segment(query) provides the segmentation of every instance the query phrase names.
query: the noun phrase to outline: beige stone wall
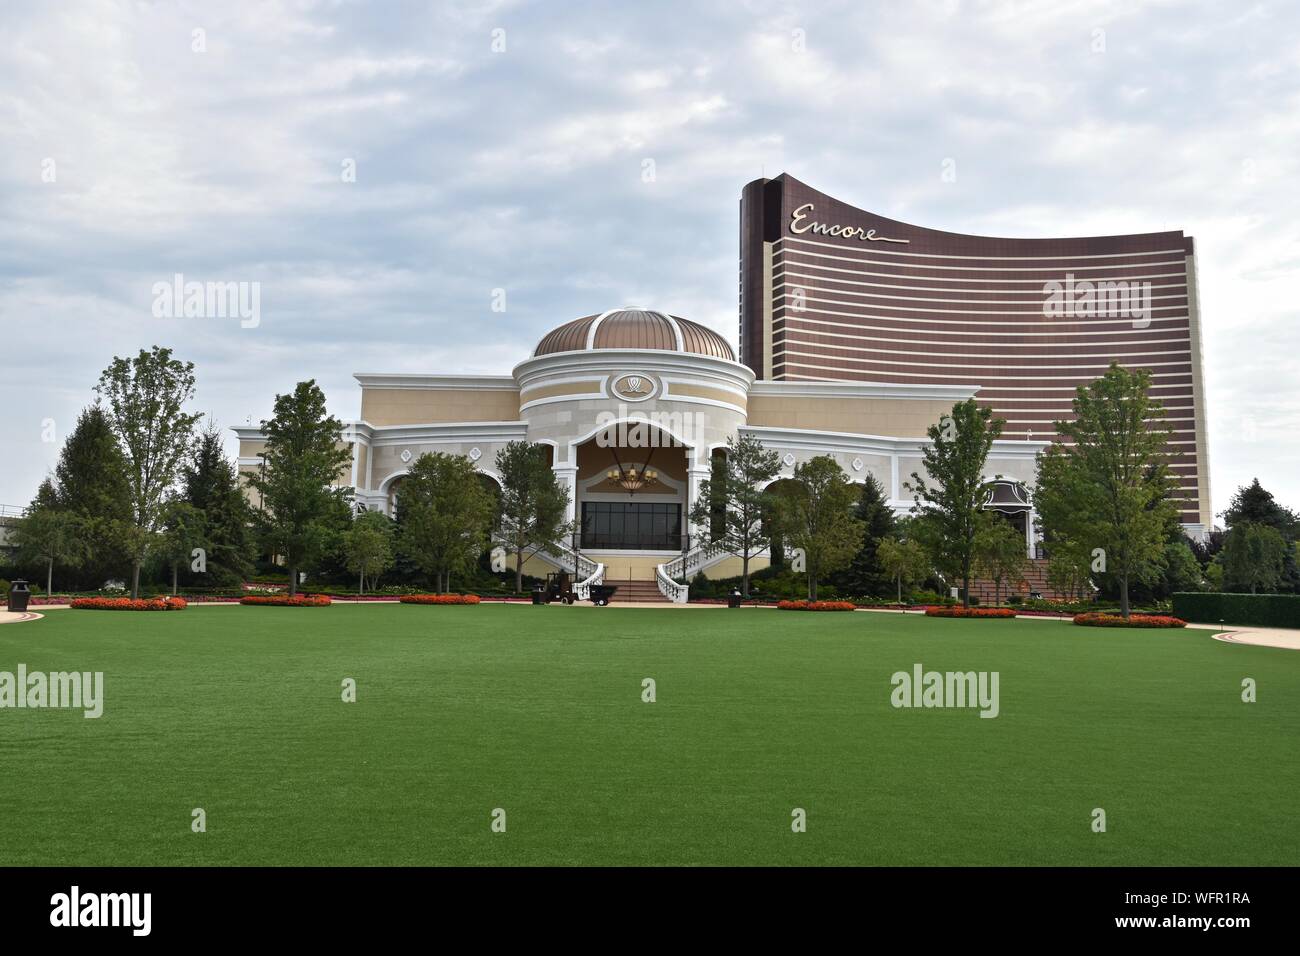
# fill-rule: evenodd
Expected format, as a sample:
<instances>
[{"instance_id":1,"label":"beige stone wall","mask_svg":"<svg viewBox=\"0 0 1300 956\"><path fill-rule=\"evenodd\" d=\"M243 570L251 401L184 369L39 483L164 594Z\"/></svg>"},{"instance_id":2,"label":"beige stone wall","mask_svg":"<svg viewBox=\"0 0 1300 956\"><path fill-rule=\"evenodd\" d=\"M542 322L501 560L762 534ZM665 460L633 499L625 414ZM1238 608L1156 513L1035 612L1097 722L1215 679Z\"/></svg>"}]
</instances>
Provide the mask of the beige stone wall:
<instances>
[{"instance_id":1,"label":"beige stone wall","mask_svg":"<svg viewBox=\"0 0 1300 956\"><path fill-rule=\"evenodd\" d=\"M519 421L519 392L508 389L486 389L363 388L361 419L375 426L453 422L498 421Z\"/></svg>"},{"instance_id":2,"label":"beige stone wall","mask_svg":"<svg viewBox=\"0 0 1300 956\"><path fill-rule=\"evenodd\" d=\"M923 438L929 426L938 422L941 416L951 412L952 401L936 399L899 399L761 395L751 394L748 401L748 424L752 426L783 427L895 437Z\"/></svg>"}]
</instances>

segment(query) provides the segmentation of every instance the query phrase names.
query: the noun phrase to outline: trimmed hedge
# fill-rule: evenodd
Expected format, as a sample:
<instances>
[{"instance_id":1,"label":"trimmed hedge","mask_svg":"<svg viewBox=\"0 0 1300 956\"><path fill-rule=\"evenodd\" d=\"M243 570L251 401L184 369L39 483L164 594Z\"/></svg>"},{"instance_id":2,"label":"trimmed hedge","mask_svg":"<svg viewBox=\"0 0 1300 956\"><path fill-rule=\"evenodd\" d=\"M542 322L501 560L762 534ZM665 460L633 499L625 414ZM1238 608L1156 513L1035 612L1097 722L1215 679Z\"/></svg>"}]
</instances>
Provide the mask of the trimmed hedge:
<instances>
[{"instance_id":1,"label":"trimmed hedge","mask_svg":"<svg viewBox=\"0 0 1300 956\"><path fill-rule=\"evenodd\" d=\"M1192 622L1216 624L1222 621L1232 625L1251 625L1267 627L1300 628L1300 595L1193 592L1179 592L1172 595L1174 614L1181 619Z\"/></svg>"},{"instance_id":2,"label":"trimmed hedge","mask_svg":"<svg viewBox=\"0 0 1300 956\"><path fill-rule=\"evenodd\" d=\"M1126 621L1120 614L1111 614L1091 612L1077 615L1072 619L1075 625L1099 627L1132 628L1181 628L1186 626L1186 622L1180 618L1167 616L1132 614Z\"/></svg>"}]
</instances>

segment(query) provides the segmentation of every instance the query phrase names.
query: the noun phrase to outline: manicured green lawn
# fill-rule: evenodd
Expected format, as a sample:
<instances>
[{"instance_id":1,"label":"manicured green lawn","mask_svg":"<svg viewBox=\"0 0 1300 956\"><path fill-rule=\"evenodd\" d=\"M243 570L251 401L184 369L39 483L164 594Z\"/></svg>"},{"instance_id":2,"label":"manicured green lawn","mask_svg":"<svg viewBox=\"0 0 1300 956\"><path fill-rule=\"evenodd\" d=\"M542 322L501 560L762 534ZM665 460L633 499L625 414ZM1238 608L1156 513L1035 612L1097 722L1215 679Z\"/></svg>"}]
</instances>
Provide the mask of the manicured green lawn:
<instances>
[{"instance_id":1,"label":"manicured green lawn","mask_svg":"<svg viewBox=\"0 0 1300 956\"><path fill-rule=\"evenodd\" d=\"M958 621L881 614L510 606L448 607L336 605L325 610L203 606L167 613L52 611L40 622L0 626L0 670L103 670L106 683L105 715L93 721L74 711L0 709L0 864L1011 864L1294 865L1300 858L1300 653L1216 642L1204 632L1111 631L1044 621ZM981 720L973 710L901 710L890 706L891 674L920 662L928 669L1000 671L1000 717ZM1242 678L1258 681L1258 703L1241 703ZM808 811L807 833L790 832L794 807ZM191 833L191 809L207 812L207 833ZM341 702L341 681L357 680L358 702ZM490 832L491 812L506 809L507 833ZM1107 811L1107 833L1089 828L1095 807ZM657 681L657 703L640 700L645 677Z\"/></svg>"}]
</instances>

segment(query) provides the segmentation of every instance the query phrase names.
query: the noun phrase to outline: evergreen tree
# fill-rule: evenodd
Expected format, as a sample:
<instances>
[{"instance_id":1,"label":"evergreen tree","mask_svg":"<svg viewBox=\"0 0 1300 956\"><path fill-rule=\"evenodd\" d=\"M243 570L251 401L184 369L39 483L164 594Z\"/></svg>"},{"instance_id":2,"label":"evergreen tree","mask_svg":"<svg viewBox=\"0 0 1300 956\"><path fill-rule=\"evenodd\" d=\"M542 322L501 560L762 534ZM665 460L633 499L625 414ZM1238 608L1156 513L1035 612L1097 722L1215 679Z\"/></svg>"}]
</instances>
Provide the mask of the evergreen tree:
<instances>
[{"instance_id":1,"label":"evergreen tree","mask_svg":"<svg viewBox=\"0 0 1300 956\"><path fill-rule=\"evenodd\" d=\"M241 487L236 467L224 454L222 437L212 421L197 437L190 456L182 471L182 499L204 515L207 542L206 583L217 587L238 585L252 572L254 552L252 533L253 512Z\"/></svg>"},{"instance_id":2,"label":"evergreen tree","mask_svg":"<svg viewBox=\"0 0 1300 956\"><path fill-rule=\"evenodd\" d=\"M1300 533L1300 518L1292 511L1278 504L1271 493L1264 489L1256 477L1249 486L1240 487L1234 495L1228 507L1222 514L1229 529L1245 523L1251 523L1274 528L1288 540L1296 538Z\"/></svg>"},{"instance_id":3,"label":"evergreen tree","mask_svg":"<svg viewBox=\"0 0 1300 956\"><path fill-rule=\"evenodd\" d=\"M79 573L71 577L76 582L88 582L96 588L119 569L125 558L122 552L120 528L131 521L130 489L126 477L127 465L107 415L98 404L84 408L64 442L53 478L42 483L33 504L73 514L79 518L81 539L85 546L84 560L78 563Z\"/></svg>"},{"instance_id":4,"label":"evergreen tree","mask_svg":"<svg viewBox=\"0 0 1300 956\"><path fill-rule=\"evenodd\" d=\"M896 576L884 567L877 554L880 544L895 535L897 523L893 510L887 503L882 486L874 475L869 474L861 487L853 516L864 524L864 529L861 544L848 567L832 575L830 579L833 585L843 593L862 596L883 597L891 593L896 583Z\"/></svg>"}]
</instances>

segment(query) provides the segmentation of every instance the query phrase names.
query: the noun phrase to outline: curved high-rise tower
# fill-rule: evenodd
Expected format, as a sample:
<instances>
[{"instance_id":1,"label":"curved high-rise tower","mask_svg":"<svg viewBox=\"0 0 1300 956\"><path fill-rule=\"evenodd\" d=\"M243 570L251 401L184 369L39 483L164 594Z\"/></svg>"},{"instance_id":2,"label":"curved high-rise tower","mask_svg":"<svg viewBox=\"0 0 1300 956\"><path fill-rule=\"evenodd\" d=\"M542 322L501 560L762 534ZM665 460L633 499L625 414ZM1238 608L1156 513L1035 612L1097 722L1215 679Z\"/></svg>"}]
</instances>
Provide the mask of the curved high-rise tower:
<instances>
[{"instance_id":1,"label":"curved high-rise tower","mask_svg":"<svg viewBox=\"0 0 1300 956\"><path fill-rule=\"evenodd\" d=\"M1180 486L1182 520L1189 533L1199 536L1212 526L1193 239L1180 231L1103 237L1018 239L972 236L929 229L885 218L841 202L785 174L749 183L742 192L740 223L740 358L760 379L978 386L977 398L1007 422L1003 438L1049 440L1056 420L1069 418L1076 387L1101 376L1112 359L1127 367L1151 370L1153 395L1165 405Z\"/></svg>"}]
</instances>

